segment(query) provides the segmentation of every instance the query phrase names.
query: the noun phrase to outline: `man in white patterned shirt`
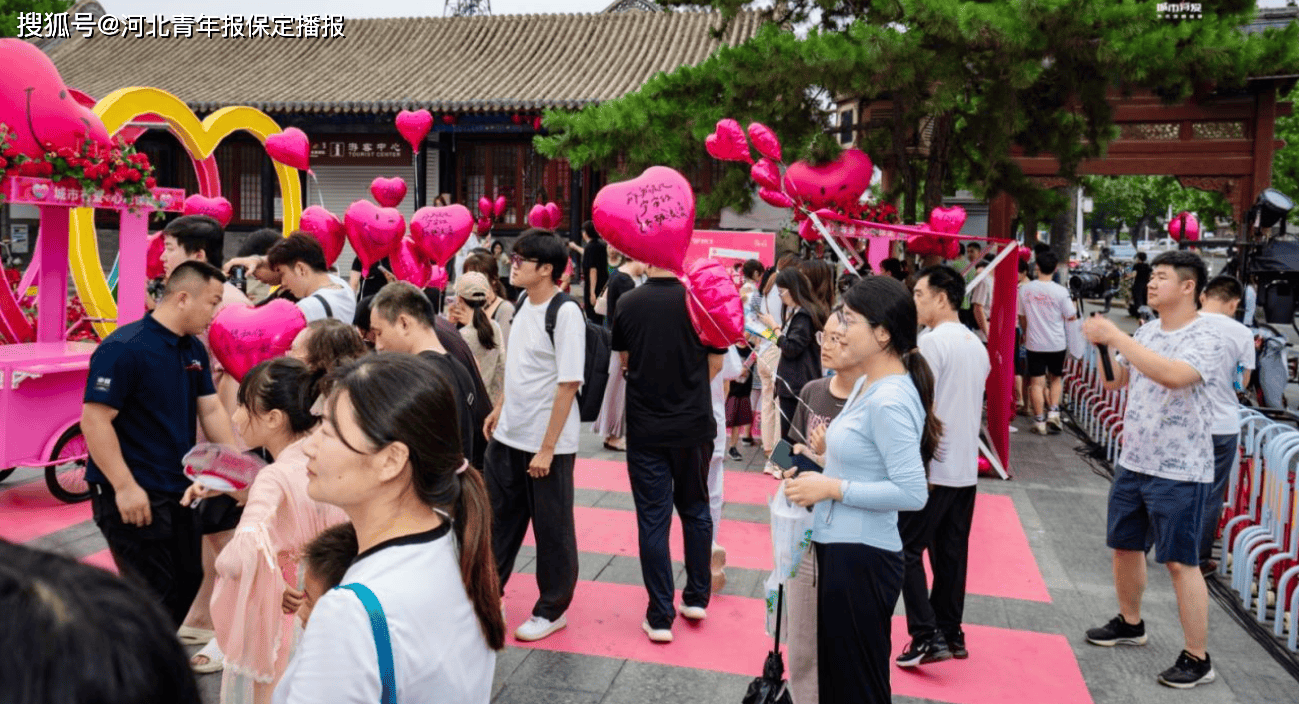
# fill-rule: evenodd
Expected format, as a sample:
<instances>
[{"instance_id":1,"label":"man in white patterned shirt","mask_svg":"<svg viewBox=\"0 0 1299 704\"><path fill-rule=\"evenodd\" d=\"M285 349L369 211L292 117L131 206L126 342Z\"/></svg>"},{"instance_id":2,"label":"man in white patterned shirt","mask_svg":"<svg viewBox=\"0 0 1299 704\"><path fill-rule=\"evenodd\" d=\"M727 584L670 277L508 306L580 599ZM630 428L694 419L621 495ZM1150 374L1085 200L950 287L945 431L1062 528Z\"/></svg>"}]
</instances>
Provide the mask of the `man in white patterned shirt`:
<instances>
[{"instance_id":1,"label":"man in white patterned shirt","mask_svg":"<svg viewBox=\"0 0 1299 704\"><path fill-rule=\"evenodd\" d=\"M1107 390L1128 386L1123 443L1108 503L1107 545L1114 550L1114 575L1120 613L1106 625L1086 631L1088 641L1099 646L1144 645L1147 639L1140 611L1146 576L1145 550L1148 533L1153 529L1156 560L1168 566L1176 594L1186 644L1173 667L1158 675L1159 683L1184 690L1216 679L1207 651L1208 595L1198 564L1205 503L1214 475L1211 427L1214 413L1208 384L1217 373L1225 345L1212 322L1197 311L1197 301L1207 279L1207 269L1197 254L1172 250L1155 258L1148 290L1150 307L1160 314L1130 337L1101 315L1086 320L1083 330L1090 341L1118 353L1114 380L1105 382Z\"/></svg>"}]
</instances>

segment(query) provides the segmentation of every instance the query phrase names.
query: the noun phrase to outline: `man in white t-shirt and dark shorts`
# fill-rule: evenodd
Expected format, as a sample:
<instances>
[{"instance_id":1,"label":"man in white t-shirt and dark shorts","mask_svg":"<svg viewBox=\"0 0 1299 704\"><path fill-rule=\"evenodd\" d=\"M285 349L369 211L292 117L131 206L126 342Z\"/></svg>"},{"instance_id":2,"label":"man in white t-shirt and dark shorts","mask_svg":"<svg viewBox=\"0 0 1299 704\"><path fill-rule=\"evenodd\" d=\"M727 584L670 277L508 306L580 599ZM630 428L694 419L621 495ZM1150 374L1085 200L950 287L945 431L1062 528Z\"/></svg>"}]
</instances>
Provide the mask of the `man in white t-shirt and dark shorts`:
<instances>
[{"instance_id":1,"label":"man in white t-shirt and dark shorts","mask_svg":"<svg viewBox=\"0 0 1299 704\"><path fill-rule=\"evenodd\" d=\"M1228 275L1221 275L1209 281L1200 297L1202 318L1207 318L1216 328L1226 348L1217 372L1209 382L1215 417L1211 429L1214 452L1214 470L1213 483L1207 500L1200 547L1201 571L1206 575L1217 569L1217 562L1211 559L1212 547L1217 531L1229 478L1239 454L1240 407L1237 392L1248 386L1251 372L1255 367L1255 351L1252 331L1233 317L1243 295L1243 288L1238 280Z\"/></svg>"},{"instance_id":2,"label":"man in white t-shirt and dark shorts","mask_svg":"<svg viewBox=\"0 0 1299 704\"><path fill-rule=\"evenodd\" d=\"M537 641L568 625L564 615L573 598L578 576L578 556L574 519L574 469L579 437L579 411L574 401L585 375L585 320L575 299L567 298L557 307L553 335L546 331L546 317L553 298L561 294L557 286L567 263L567 249L564 241L548 231L533 229L523 232L512 248L510 284L526 291L514 316L506 351L504 393L485 423L484 433L490 440L484 459L486 481L493 508L493 544L502 590L507 583L530 522L536 539L536 578L539 594L530 619L518 627L514 637L524 641Z\"/></svg>"},{"instance_id":3,"label":"man in white t-shirt and dark shorts","mask_svg":"<svg viewBox=\"0 0 1299 704\"><path fill-rule=\"evenodd\" d=\"M1027 370L1030 384L1029 393L1034 417L1033 432L1042 435L1063 430L1058 408L1062 392L1062 380L1067 344L1065 324L1078 316L1067 289L1052 280L1058 265L1057 255L1049 251L1044 251L1036 257L1037 279L1021 287L1018 296L1019 318L1025 333L1025 345L1027 352Z\"/></svg>"},{"instance_id":4,"label":"man in white t-shirt and dark shorts","mask_svg":"<svg viewBox=\"0 0 1299 704\"><path fill-rule=\"evenodd\" d=\"M1208 594L1199 565L1205 506L1214 475L1212 430L1214 415L1210 386L1222 367L1225 346L1217 325L1197 311L1196 302L1208 276L1202 259L1188 251L1167 251L1154 259L1147 304L1160 315L1129 337L1104 316L1094 315L1084 323L1087 339L1118 354L1113 367L1115 379L1104 384L1108 390L1128 387L1123 443L1108 501L1107 546L1114 550L1113 568L1120 613L1106 625L1087 630L1086 639L1097 646L1144 645L1147 640L1140 602L1146 583L1146 549L1153 530L1155 559L1168 567L1176 595L1186 645L1173 666L1157 676L1160 683L1183 690L1213 681L1216 677L1207 652Z\"/></svg>"},{"instance_id":5,"label":"man in white t-shirt and dark shorts","mask_svg":"<svg viewBox=\"0 0 1299 704\"><path fill-rule=\"evenodd\" d=\"M962 629L969 542L978 478L978 438L981 422L984 390L990 369L989 355L977 335L960 321L959 312L967 284L961 274L949 266L936 266L920 271L913 292L919 323L929 329L920 335L917 346L934 374L934 412L944 425L938 454L929 464L929 499L922 510L898 512L898 528L903 544L905 572L902 591L911 642L895 661L902 668L968 656ZM922 554L928 549L933 575L932 592L927 586Z\"/></svg>"}]
</instances>

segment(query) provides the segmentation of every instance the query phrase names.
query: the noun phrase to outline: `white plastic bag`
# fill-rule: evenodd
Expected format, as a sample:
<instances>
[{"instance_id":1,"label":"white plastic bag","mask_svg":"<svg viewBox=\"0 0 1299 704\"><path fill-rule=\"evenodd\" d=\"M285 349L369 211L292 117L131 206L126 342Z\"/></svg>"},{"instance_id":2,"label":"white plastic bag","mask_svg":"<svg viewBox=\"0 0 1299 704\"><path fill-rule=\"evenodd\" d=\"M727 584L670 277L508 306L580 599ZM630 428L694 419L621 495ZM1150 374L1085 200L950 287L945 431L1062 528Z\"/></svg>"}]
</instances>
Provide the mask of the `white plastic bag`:
<instances>
[{"instance_id":1,"label":"white plastic bag","mask_svg":"<svg viewBox=\"0 0 1299 704\"><path fill-rule=\"evenodd\" d=\"M1087 354L1087 341L1082 330L1082 320L1076 317L1074 320L1065 322L1067 348L1068 354L1075 359L1081 359Z\"/></svg>"},{"instance_id":2,"label":"white plastic bag","mask_svg":"<svg viewBox=\"0 0 1299 704\"><path fill-rule=\"evenodd\" d=\"M800 561L807 552L811 542L813 522L813 513L806 508L792 503L786 498L784 491L785 482L781 481L775 495L769 501L774 569L766 581L766 625L768 634L774 634L778 586L797 575Z\"/></svg>"}]
</instances>

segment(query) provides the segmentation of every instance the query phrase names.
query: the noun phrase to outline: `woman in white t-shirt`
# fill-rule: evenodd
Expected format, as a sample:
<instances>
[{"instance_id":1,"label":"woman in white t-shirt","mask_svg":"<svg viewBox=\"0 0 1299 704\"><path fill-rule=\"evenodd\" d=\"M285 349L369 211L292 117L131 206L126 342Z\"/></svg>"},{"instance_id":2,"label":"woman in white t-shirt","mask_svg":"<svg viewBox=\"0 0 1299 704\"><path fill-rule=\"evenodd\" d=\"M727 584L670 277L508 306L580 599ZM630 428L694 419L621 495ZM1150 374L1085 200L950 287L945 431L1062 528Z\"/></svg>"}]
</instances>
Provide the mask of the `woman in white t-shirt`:
<instances>
[{"instance_id":1,"label":"woman in white t-shirt","mask_svg":"<svg viewBox=\"0 0 1299 704\"><path fill-rule=\"evenodd\" d=\"M456 407L450 386L414 355L379 352L338 368L325 408L324 422L304 443L309 479L307 491L313 499L341 507L356 528L359 554L344 578L342 587L357 586L372 593L381 607L391 645L391 662L397 701L405 704L448 701L486 704L490 699L496 652L504 647L505 624L501 613L500 589L490 544L490 505L482 475L465 460L454 416ZM359 594L341 587L316 600L309 626L273 698L276 704L319 702L369 704L380 701L382 682L375 632Z\"/></svg>"}]
</instances>

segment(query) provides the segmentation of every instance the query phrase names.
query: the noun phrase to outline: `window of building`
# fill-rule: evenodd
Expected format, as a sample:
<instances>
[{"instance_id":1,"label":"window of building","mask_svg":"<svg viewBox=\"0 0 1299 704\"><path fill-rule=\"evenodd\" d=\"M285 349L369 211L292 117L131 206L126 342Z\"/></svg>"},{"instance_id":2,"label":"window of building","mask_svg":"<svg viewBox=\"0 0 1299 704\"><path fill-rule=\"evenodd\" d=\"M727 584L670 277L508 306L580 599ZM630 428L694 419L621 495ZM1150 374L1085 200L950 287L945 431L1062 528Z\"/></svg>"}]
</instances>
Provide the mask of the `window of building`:
<instances>
[{"instance_id":1,"label":"window of building","mask_svg":"<svg viewBox=\"0 0 1299 704\"><path fill-rule=\"evenodd\" d=\"M554 201L560 208L563 218L558 229L563 230L570 228L571 192L571 170L566 160L550 160L536 152L530 143L462 142L458 153L457 200L476 212L478 199L484 196L494 199L503 195L508 203L506 211L497 221L497 226L512 229L527 229L527 212L535 205Z\"/></svg>"}]
</instances>

